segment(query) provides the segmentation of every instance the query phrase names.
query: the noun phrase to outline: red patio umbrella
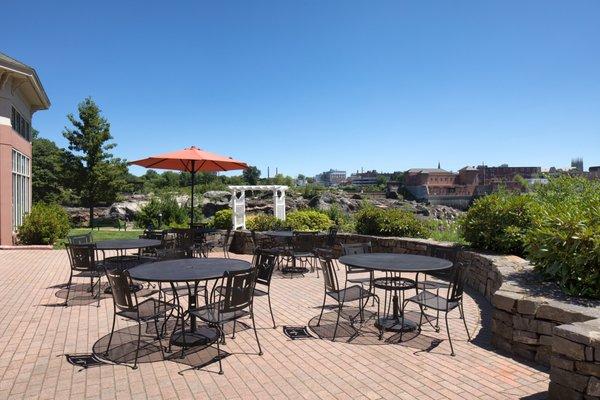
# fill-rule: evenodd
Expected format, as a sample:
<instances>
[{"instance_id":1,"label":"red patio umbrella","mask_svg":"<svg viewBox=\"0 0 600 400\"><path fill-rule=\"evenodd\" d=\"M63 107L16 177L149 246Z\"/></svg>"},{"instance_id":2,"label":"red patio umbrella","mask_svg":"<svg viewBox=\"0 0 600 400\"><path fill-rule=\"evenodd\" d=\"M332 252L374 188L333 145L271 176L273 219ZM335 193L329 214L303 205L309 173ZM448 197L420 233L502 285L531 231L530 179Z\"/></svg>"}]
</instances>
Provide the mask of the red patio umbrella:
<instances>
[{"instance_id":1,"label":"red patio umbrella","mask_svg":"<svg viewBox=\"0 0 600 400\"><path fill-rule=\"evenodd\" d=\"M161 154L143 159L132 161L128 163L142 166L148 168L152 168L173 170L186 171L191 173L192 180L191 197L191 224L194 224L194 198L195 172L213 172L244 169L249 168L247 164L241 161L235 160L230 157L223 156L205 151L194 146L191 147L178 151Z\"/></svg>"}]
</instances>

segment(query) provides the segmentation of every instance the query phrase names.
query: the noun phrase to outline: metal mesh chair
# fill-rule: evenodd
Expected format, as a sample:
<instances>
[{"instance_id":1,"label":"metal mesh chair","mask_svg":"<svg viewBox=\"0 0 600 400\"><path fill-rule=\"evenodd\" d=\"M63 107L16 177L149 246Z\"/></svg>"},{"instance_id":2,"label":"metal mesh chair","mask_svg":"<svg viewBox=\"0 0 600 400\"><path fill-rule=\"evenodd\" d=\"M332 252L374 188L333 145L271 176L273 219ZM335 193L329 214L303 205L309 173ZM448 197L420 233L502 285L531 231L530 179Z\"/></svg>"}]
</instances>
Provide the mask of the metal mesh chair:
<instances>
[{"instance_id":1,"label":"metal mesh chair","mask_svg":"<svg viewBox=\"0 0 600 400\"><path fill-rule=\"evenodd\" d=\"M253 263L256 269L256 285L260 285L266 288L265 290L254 287L254 296L267 296L269 308L273 324L273 328L275 329L276 325L272 308L270 294L270 290L272 275L276 264L277 254L267 250L257 249L254 254Z\"/></svg>"},{"instance_id":2,"label":"metal mesh chair","mask_svg":"<svg viewBox=\"0 0 600 400\"><path fill-rule=\"evenodd\" d=\"M328 248L333 250L336 244L337 244L337 240L338 228L336 227L330 227L326 236L324 244L325 248Z\"/></svg>"},{"instance_id":3,"label":"metal mesh chair","mask_svg":"<svg viewBox=\"0 0 600 400\"><path fill-rule=\"evenodd\" d=\"M224 324L233 321L234 325L232 338L235 338L235 333L236 321L241 318L247 317L251 318L256 341L258 346L258 354L263 355L262 351L257 333L253 310L254 291L257 271L255 267L250 270L246 271L228 273L222 278L216 282L211 291L209 301L205 306L190 310L189 313L217 329L218 337L216 341L219 365L219 374L223 374L220 352L220 338L224 341Z\"/></svg>"},{"instance_id":4,"label":"metal mesh chair","mask_svg":"<svg viewBox=\"0 0 600 400\"><path fill-rule=\"evenodd\" d=\"M220 248L223 252L223 256L226 258L230 258L229 253L229 249L231 245L233 237L232 230L227 228L226 232L220 235L217 241L212 247L213 249L216 248Z\"/></svg>"},{"instance_id":5,"label":"metal mesh chair","mask_svg":"<svg viewBox=\"0 0 600 400\"><path fill-rule=\"evenodd\" d=\"M99 300L97 305L99 308L101 286L100 288L101 278L103 274L102 263L97 261L97 254L96 245L92 243L82 244L76 244L66 243L65 246L69 257L70 265L70 275L67 287L67 294L64 305L67 306L73 278L90 278L90 291L93 295L94 291L94 287L98 286L98 293L94 296Z\"/></svg>"},{"instance_id":6,"label":"metal mesh chair","mask_svg":"<svg viewBox=\"0 0 600 400\"><path fill-rule=\"evenodd\" d=\"M317 255L323 272L324 282L324 297L320 315L316 325L319 326L321 321L327 298L329 297L338 303L337 317L332 341L335 341L340 317L344 303L359 300L359 312L354 316L349 318L352 325L354 324L354 319L360 315L361 321L364 320L364 307L371 297L377 302L378 312L379 315L379 299L375 294L370 291L366 290L360 285L347 286L347 279L343 289L340 287L336 271L333 264L333 260L330 253L326 251L317 251Z\"/></svg>"},{"instance_id":7,"label":"metal mesh chair","mask_svg":"<svg viewBox=\"0 0 600 400\"><path fill-rule=\"evenodd\" d=\"M445 323L451 350L451 356L455 355L453 348L448 319L449 312L457 308L463 321L469 342L471 338L464 315L463 298L465 280L468 273L469 267L457 262L451 270L449 286L446 296L440 296L432 292L426 290L422 291L418 291L416 295L404 300L402 304L402 323L404 316L404 309L408 303L414 303L418 305L420 309L420 313L419 330L421 328L423 316L431 326L429 318L423 309L428 308L445 313ZM403 337L401 332L400 340Z\"/></svg>"},{"instance_id":8,"label":"metal mesh chair","mask_svg":"<svg viewBox=\"0 0 600 400\"><path fill-rule=\"evenodd\" d=\"M373 276L373 271L366 269L348 266L346 266L346 280L351 283L362 284L360 285L369 284L369 288L372 284ZM372 247L370 241L365 243L351 244L342 244L342 255L352 255L370 253L372 252ZM366 272L367 276L364 275Z\"/></svg>"},{"instance_id":9,"label":"metal mesh chair","mask_svg":"<svg viewBox=\"0 0 600 400\"><path fill-rule=\"evenodd\" d=\"M452 269L442 270L443 271L431 272L424 274L424 279L417 282L417 287L421 290L435 291L435 295L440 296L440 290L448 290L450 286L450 281L452 278ZM432 246L429 246L428 256L450 260L454 264L456 264L461 247L454 247L448 248ZM439 333L439 318L440 310L436 310L436 321L435 330Z\"/></svg>"},{"instance_id":10,"label":"metal mesh chair","mask_svg":"<svg viewBox=\"0 0 600 400\"><path fill-rule=\"evenodd\" d=\"M306 264L310 265L311 272L315 270L315 256L314 252L316 245L316 232L294 232L292 239L292 248L287 255L291 258L292 266L287 265L282 271L284 272L289 272L291 277L295 273L304 273L307 269ZM318 268L317 270L317 278L318 276Z\"/></svg>"},{"instance_id":11,"label":"metal mesh chair","mask_svg":"<svg viewBox=\"0 0 600 400\"><path fill-rule=\"evenodd\" d=\"M164 356L164 350L161 339L167 325L167 321L175 309L182 312L178 305L171 303L149 298L140 303L138 301L137 294L131 290L133 283L127 271L115 269L113 270L104 270L112 289L113 305L113 321L108 343L104 355L107 356L109 352L116 324L116 319L117 315L126 319L132 320L138 322L138 330L137 343L134 361L132 368L136 370L141 342L142 330L142 322L146 322L153 321L156 332L156 337L159 341L160 349ZM158 325L159 318L166 318L160 331ZM169 316L166 315L170 312Z\"/></svg>"},{"instance_id":12,"label":"metal mesh chair","mask_svg":"<svg viewBox=\"0 0 600 400\"><path fill-rule=\"evenodd\" d=\"M92 234L90 231L89 233L77 235L73 235L67 236L67 242L70 244L88 244L93 242Z\"/></svg>"}]
</instances>

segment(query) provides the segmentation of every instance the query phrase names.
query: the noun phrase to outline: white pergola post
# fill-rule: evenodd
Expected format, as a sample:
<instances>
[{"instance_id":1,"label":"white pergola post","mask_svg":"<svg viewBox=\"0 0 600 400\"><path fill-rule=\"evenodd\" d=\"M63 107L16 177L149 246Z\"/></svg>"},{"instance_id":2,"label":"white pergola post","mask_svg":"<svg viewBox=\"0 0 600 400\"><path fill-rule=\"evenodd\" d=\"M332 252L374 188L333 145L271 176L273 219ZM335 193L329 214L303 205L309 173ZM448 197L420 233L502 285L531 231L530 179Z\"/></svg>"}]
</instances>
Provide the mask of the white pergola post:
<instances>
[{"instance_id":1,"label":"white pergola post","mask_svg":"<svg viewBox=\"0 0 600 400\"><path fill-rule=\"evenodd\" d=\"M233 211L232 219L233 229L245 229L246 227L245 204L245 192L249 190L253 191L257 190L262 191L273 191L274 211L275 217L281 220L285 220L286 216L285 205L285 193L288 188L287 186L279 185L237 185L228 187L231 191L232 195L230 203Z\"/></svg>"}]
</instances>

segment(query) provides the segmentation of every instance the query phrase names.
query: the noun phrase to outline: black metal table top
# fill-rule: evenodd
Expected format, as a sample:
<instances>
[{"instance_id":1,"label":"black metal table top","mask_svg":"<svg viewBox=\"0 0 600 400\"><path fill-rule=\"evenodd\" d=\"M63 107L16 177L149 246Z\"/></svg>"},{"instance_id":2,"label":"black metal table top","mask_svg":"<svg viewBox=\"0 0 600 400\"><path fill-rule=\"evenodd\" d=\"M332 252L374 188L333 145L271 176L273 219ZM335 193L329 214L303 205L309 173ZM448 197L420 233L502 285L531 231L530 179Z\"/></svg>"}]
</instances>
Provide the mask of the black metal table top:
<instances>
[{"instance_id":1,"label":"black metal table top","mask_svg":"<svg viewBox=\"0 0 600 400\"><path fill-rule=\"evenodd\" d=\"M161 240L149 239L116 239L112 240L107 240L95 242L97 250L119 250L138 249L150 247L157 247L162 244Z\"/></svg>"},{"instance_id":2,"label":"black metal table top","mask_svg":"<svg viewBox=\"0 0 600 400\"><path fill-rule=\"evenodd\" d=\"M167 260L142 264L129 269L130 276L134 279L141 281L154 282L187 282L198 281L221 278L226 272L235 272L248 270L253 267L249 262L235 259L219 258L184 258L186 259Z\"/></svg>"},{"instance_id":3,"label":"black metal table top","mask_svg":"<svg viewBox=\"0 0 600 400\"><path fill-rule=\"evenodd\" d=\"M383 271L398 272L426 272L444 270L452 267L453 263L449 260L427 256L407 254L383 253L367 253L365 254L347 255L339 258L340 263L354 267Z\"/></svg>"}]
</instances>

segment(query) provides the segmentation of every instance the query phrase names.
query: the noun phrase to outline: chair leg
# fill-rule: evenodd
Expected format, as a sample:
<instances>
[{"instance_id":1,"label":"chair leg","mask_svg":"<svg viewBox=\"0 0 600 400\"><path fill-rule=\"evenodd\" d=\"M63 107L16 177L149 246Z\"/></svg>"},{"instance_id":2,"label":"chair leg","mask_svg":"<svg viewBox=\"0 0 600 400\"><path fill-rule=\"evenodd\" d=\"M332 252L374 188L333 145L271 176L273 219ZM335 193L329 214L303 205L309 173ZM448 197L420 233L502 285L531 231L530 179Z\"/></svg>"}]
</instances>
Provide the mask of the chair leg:
<instances>
[{"instance_id":1,"label":"chair leg","mask_svg":"<svg viewBox=\"0 0 600 400\"><path fill-rule=\"evenodd\" d=\"M445 320L447 332L448 337L451 350L451 356L455 356L455 354L453 348L450 332L448 317L448 312L446 312L445 315Z\"/></svg>"},{"instance_id":2,"label":"chair leg","mask_svg":"<svg viewBox=\"0 0 600 400\"><path fill-rule=\"evenodd\" d=\"M154 323L158 341L159 339L159 345L163 359L165 358L164 351L162 343L161 334L159 331L158 326L158 316L154 318Z\"/></svg>"},{"instance_id":3,"label":"chair leg","mask_svg":"<svg viewBox=\"0 0 600 400\"><path fill-rule=\"evenodd\" d=\"M220 350L220 340L216 340L217 352L217 356L219 364L219 374L222 375L224 374L222 367L221 357ZM221 327L217 325L216 327L218 331L218 335L221 336L222 332Z\"/></svg>"},{"instance_id":4,"label":"chair leg","mask_svg":"<svg viewBox=\"0 0 600 400\"><path fill-rule=\"evenodd\" d=\"M63 304L65 307L68 306L68 300L71 288L73 273L72 275L72 270L70 273L70 277L67 286L67 296L66 296L64 304Z\"/></svg>"},{"instance_id":5,"label":"chair leg","mask_svg":"<svg viewBox=\"0 0 600 400\"><path fill-rule=\"evenodd\" d=\"M139 354L139 351L141 343L141 323L142 322L138 321L138 337L136 350L135 355L134 364L132 368L133 369L137 369L137 362Z\"/></svg>"},{"instance_id":6,"label":"chair leg","mask_svg":"<svg viewBox=\"0 0 600 400\"><path fill-rule=\"evenodd\" d=\"M233 328L232 339L235 339L236 328L237 324L237 320L234 320L233 324Z\"/></svg>"},{"instance_id":7,"label":"chair leg","mask_svg":"<svg viewBox=\"0 0 600 400\"><path fill-rule=\"evenodd\" d=\"M316 326L319 326L320 324L321 319L324 311L324 307L326 302L326 294L324 294L323 304L321 308L321 312Z\"/></svg>"},{"instance_id":8,"label":"chair leg","mask_svg":"<svg viewBox=\"0 0 600 400\"><path fill-rule=\"evenodd\" d=\"M113 320L112 327L108 342L107 347L104 353L104 356L108 356L109 350L112 340L114 332L116 321L116 313L113 313Z\"/></svg>"},{"instance_id":9,"label":"chair leg","mask_svg":"<svg viewBox=\"0 0 600 400\"><path fill-rule=\"evenodd\" d=\"M98 278L98 284L97 282L98 287L97 300L97 307L100 307L101 289L101 277Z\"/></svg>"},{"instance_id":10,"label":"chair leg","mask_svg":"<svg viewBox=\"0 0 600 400\"><path fill-rule=\"evenodd\" d=\"M459 309L461 317L461 318L463 321L468 338L468 341L472 341L471 337L464 314L464 310L463 307L462 302L463 301L459 302Z\"/></svg>"},{"instance_id":11,"label":"chair leg","mask_svg":"<svg viewBox=\"0 0 600 400\"><path fill-rule=\"evenodd\" d=\"M342 311L342 302L339 303L339 304L336 323L334 330L334 333L332 341L335 341L336 336L338 327L339 325L340 316Z\"/></svg>"},{"instance_id":12,"label":"chair leg","mask_svg":"<svg viewBox=\"0 0 600 400\"><path fill-rule=\"evenodd\" d=\"M270 294L270 288L269 286L267 293L268 303L270 312L272 319L273 325L273 329L276 329L276 325L272 308Z\"/></svg>"},{"instance_id":13,"label":"chair leg","mask_svg":"<svg viewBox=\"0 0 600 400\"><path fill-rule=\"evenodd\" d=\"M262 356L263 354L259 340L259 339L256 327L254 315L253 310L251 312L251 316L253 327L254 332L258 347L259 353L258 351L258 355Z\"/></svg>"}]
</instances>

